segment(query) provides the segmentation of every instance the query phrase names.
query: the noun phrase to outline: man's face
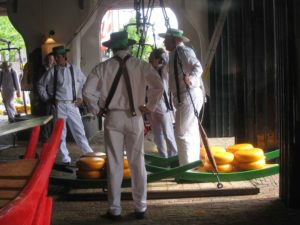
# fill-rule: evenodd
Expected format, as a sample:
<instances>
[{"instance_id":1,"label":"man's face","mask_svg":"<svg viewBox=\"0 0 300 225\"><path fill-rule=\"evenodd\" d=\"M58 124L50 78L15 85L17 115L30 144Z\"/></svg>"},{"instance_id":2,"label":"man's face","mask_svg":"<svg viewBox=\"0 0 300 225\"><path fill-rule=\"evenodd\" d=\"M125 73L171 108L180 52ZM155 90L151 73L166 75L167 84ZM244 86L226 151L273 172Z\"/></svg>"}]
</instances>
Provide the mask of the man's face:
<instances>
[{"instance_id":1,"label":"man's face","mask_svg":"<svg viewBox=\"0 0 300 225\"><path fill-rule=\"evenodd\" d=\"M48 58L48 65L51 66L55 64L55 59L53 55L49 55Z\"/></svg>"},{"instance_id":2,"label":"man's face","mask_svg":"<svg viewBox=\"0 0 300 225\"><path fill-rule=\"evenodd\" d=\"M171 51L176 47L176 44L174 38L170 36L166 36L164 42L163 42L166 48L166 50Z\"/></svg>"},{"instance_id":3,"label":"man's face","mask_svg":"<svg viewBox=\"0 0 300 225\"><path fill-rule=\"evenodd\" d=\"M57 55L56 54L55 59L56 61L59 66L65 66L66 64L66 59L64 55L59 55L61 54Z\"/></svg>"}]
</instances>

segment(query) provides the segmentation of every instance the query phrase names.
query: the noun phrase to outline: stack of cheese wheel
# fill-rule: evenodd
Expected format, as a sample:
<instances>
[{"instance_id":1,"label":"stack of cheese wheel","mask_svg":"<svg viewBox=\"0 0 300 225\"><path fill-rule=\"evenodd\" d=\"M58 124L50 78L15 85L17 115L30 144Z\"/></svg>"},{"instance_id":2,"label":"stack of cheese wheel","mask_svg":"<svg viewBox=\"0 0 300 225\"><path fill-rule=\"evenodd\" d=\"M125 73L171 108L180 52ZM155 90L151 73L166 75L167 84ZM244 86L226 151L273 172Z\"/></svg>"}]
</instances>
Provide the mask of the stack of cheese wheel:
<instances>
[{"instance_id":1,"label":"stack of cheese wheel","mask_svg":"<svg viewBox=\"0 0 300 225\"><path fill-rule=\"evenodd\" d=\"M233 167L231 164L234 158L234 156L232 153L228 152L226 152L226 149L222 147L216 146L211 146L210 148L213 156L217 165L218 172L231 172L233 168ZM204 171L211 172L213 172L214 171L213 166L209 160L207 156L205 156L204 166L203 167Z\"/></svg>"},{"instance_id":2,"label":"stack of cheese wheel","mask_svg":"<svg viewBox=\"0 0 300 225\"><path fill-rule=\"evenodd\" d=\"M235 159L235 166L240 170L253 170L260 169L264 168L266 163L265 161L264 152L262 149L258 148L253 148L251 149L247 149L235 151L234 155Z\"/></svg>"},{"instance_id":3,"label":"stack of cheese wheel","mask_svg":"<svg viewBox=\"0 0 300 225\"><path fill-rule=\"evenodd\" d=\"M124 156L124 162L123 160L124 164L123 177L125 179L129 179L131 177L131 173L129 168L129 164L128 161L127 156Z\"/></svg>"},{"instance_id":4,"label":"stack of cheese wheel","mask_svg":"<svg viewBox=\"0 0 300 225\"><path fill-rule=\"evenodd\" d=\"M226 147L226 151L229 152L230 152L234 154L236 151L241 150L252 149L253 147L253 145L249 143L239 143L241 144L236 144Z\"/></svg>"},{"instance_id":5,"label":"stack of cheese wheel","mask_svg":"<svg viewBox=\"0 0 300 225\"><path fill-rule=\"evenodd\" d=\"M76 172L78 178L83 179L97 179L102 177L102 170L104 169L105 165L106 156L105 153L97 152L91 152L83 155L79 159L76 164L78 168Z\"/></svg>"},{"instance_id":6,"label":"stack of cheese wheel","mask_svg":"<svg viewBox=\"0 0 300 225\"><path fill-rule=\"evenodd\" d=\"M210 146L210 150L213 152L226 152L226 149L224 147L218 146ZM205 160L206 156L206 151L204 146L202 146L200 150L200 158L201 160Z\"/></svg>"}]
</instances>

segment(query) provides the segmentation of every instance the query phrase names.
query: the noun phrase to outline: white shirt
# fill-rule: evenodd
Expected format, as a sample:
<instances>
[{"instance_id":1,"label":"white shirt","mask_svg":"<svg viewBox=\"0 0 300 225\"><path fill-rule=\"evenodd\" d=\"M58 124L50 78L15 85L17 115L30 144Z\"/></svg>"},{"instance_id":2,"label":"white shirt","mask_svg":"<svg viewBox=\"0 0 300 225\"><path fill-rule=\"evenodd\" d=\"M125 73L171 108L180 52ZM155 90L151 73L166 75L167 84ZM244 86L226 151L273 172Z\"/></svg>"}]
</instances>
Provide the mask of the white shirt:
<instances>
[{"instance_id":1,"label":"white shirt","mask_svg":"<svg viewBox=\"0 0 300 225\"><path fill-rule=\"evenodd\" d=\"M56 96L56 100L68 100L72 101L73 99L72 82L72 78L70 68L71 64L67 63L65 67L57 66L56 67L58 69L57 78ZM52 68L45 73L37 83L37 88L40 95L43 101L46 101L53 96L54 75L54 71L55 67ZM76 94L76 98L82 98L82 89L84 84L86 80L86 77L76 65L72 65L74 73L75 89Z\"/></svg>"},{"instance_id":2,"label":"white shirt","mask_svg":"<svg viewBox=\"0 0 300 225\"><path fill-rule=\"evenodd\" d=\"M13 69L9 69L8 71L6 70L1 70L0 72L0 76L1 86L2 90L16 91L20 91L21 89L20 85L19 78L17 75L16 71Z\"/></svg>"},{"instance_id":3,"label":"white shirt","mask_svg":"<svg viewBox=\"0 0 300 225\"><path fill-rule=\"evenodd\" d=\"M136 112L138 111L138 107L145 104L146 86L147 85L153 90L146 107L152 111L154 110L163 93L163 84L156 70L148 63L134 57L131 57L127 60L126 65L131 85L134 104ZM99 114L100 108L104 108L106 99L119 67L118 60L111 58L97 65L88 76L83 92L85 102L87 103L92 113ZM113 98L112 99L109 106L109 110L130 110L130 109L127 91L123 75L122 75ZM123 58L130 53L126 50L121 50L115 54Z\"/></svg>"},{"instance_id":4,"label":"white shirt","mask_svg":"<svg viewBox=\"0 0 300 225\"><path fill-rule=\"evenodd\" d=\"M168 82L169 77L167 69L167 67L166 65L161 68L161 78L163 83L165 94L166 92L168 99L170 105L170 101L168 93ZM160 114L164 114L169 111L168 110L165 101L164 94L159 101L155 110L155 112ZM149 98L149 94L151 97L153 89L149 89L147 92L148 100Z\"/></svg>"},{"instance_id":5,"label":"white shirt","mask_svg":"<svg viewBox=\"0 0 300 225\"><path fill-rule=\"evenodd\" d=\"M190 88L193 88L202 87L202 78L201 78L203 70L202 67L193 50L182 43L181 43L177 46L177 51L176 49L176 48L170 52L169 69L169 80L170 90L175 96L176 94L176 85L174 69L174 58L176 50L178 53L177 66L180 93L182 93L186 92L186 85L183 80L183 72L187 74L189 74L191 83ZM180 61L182 65L182 70L179 64L179 60Z\"/></svg>"}]
</instances>

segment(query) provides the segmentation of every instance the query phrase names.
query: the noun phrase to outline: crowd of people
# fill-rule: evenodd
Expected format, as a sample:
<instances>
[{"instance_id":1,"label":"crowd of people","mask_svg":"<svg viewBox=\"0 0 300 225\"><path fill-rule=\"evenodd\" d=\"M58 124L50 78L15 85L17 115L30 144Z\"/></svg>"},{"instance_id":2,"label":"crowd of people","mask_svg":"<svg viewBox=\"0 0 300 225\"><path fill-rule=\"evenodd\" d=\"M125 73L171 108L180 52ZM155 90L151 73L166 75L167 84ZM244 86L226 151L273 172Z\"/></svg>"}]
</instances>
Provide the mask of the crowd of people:
<instances>
[{"instance_id":1,"label":"crowd of people","mask_svg":"<svg viewBox=\"0 0 300 225\"><path fill-rule=\"evenodd\" d=\"M166 33L159 34L164 38L165 48L154 49L149 56L149 62L146 62L131 55L129 49L136 41L129 39L126 31L112 33L109 40L101 44L112 50L113 56L107 60L96 65L88 76L84 75L78 66L68 62L67 57L68 50L63 46L54 47L52 52L47 55L43 66L38 72L39 76L33 88L33 93L38 99L40 107L38 115L52 115L56 118L64 118L65 126L62 134L59 155L62 164L67 165L71 163L71 158L66 144L67 124L82 153L94 152L88 142L78 107L84 102L92 113L100 117L105 117L104 124L104 137L107 160L108 198L109 206L105 217L112 220L121 220L121 187L123 176L123 159L126 149L126 154L131 172L132 195L135 209L134 214L137 219L143 219L147 210L147 175L144 158L144 119L145 113L150 120L151 128L159 155L165 158L178 155L180 166L200 159L200 139L198 119L194 114L195 110L199 113L204 102L204 90L202 82L202 67L193 50L184 44L190 40L183 35L183 30L169 28ZM3 101L7 111L9 121L13 123L15 114L13 100L15 94L20 95L20 82L14 71L6 61L1 65L0 84ZM41 141L46 143L51 132L51 124L41 130Z\"/></svg>"}]
</instances>

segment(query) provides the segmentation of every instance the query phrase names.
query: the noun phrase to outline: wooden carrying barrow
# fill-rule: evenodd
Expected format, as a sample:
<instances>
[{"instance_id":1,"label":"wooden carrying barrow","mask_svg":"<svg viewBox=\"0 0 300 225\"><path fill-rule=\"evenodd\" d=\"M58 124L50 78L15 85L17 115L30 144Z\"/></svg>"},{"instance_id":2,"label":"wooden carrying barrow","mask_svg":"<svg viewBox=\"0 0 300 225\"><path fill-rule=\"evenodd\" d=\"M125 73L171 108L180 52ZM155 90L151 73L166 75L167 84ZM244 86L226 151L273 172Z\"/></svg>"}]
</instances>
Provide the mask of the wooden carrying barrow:
<instances>
[{"instance_id":1,"label":"wooden carrying barrow","mask_svg":"<svg viewBox=\"0 0 300 225\"><path fill-rule=\"evenodd\" d=\"M48 190L49 176L53 166L60 142L61 135L64 124L63 119L57 119L52 135L48 144L43 145L40 159L36 159L33 157L35 154L35 149L30 144L25 154L24 159L11 161L0 164L0 224L11 225L49 225L50 223L52 211L52 197L47 196ZM33 142L37 139L32 135Z\"/></svg>"}]
</instances>

